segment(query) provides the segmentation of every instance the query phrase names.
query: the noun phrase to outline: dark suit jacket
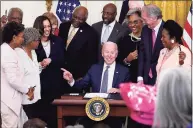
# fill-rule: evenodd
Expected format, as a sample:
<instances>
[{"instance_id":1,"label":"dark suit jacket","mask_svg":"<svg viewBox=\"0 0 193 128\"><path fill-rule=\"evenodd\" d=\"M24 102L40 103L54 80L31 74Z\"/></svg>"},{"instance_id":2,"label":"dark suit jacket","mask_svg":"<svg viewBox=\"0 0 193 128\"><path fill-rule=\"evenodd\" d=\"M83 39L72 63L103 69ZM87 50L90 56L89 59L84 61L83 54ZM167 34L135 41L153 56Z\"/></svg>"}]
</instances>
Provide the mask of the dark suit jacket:
<instances>
[{"instance_id":1,"label":"dark suit jacket","mask_svg":"<svg viewBox=\"0 0 193 128\"><path fill-rule=\"evenodd\" d=\"M112 32L109 37L108 41L110 41L118 44L123 38L123 37L129 33L129 29L128 29L124 27L120 24L117 22L116 22L112 31ZM99 61L104 59L102 58L101 53L101 37L103 25L103 21L99 21L101 22L98 22L92 25L92 26L95 30L97 32L98 40L98 57Z\"/></svg>"},{"instance_id":2,"label":"dark suit jacket","mask_svg":"<svg viewBox=\"0 0 193 128\"><path fill-rule=\"evenodd\" d=\"M163 27L164 21L162 21L161 25L158 32L155 44L153 50L152 49L152 30L147 27L149 26L146 25L143 27L141 37L141 41L139 55L139 63L138 76L142 76L145 84L155 84L156 76L157 78L156 67L159 56L160 50L163 49L163 45L161 39ZM149 72L151 67L153 77L152 81L149 81Z\"/></svg>"},{"instance_id":3,"label":"dark suit jacket","mask_svg":"<svg viewBox=\"0 0 193 128\"><path fill-rule=\"evenodd\" d=\"M92 92L99 92L100 90L101 80L103 68L103 65L105 64L101 63L99 64L95 64L90 68L88 72L84 77L83 79L76 81L73 87L75 87L81 89L85 87L91 86L92 88ZM129 72L127 68L119 64L116 64L114 74L113 83L112 87L115 88L119 88L119 85L120 83L129 81Z\"/></svg>"},{"instance_id":4,"label":"dark suit jacket","mask_svg":"<svg viewBox=\"0 0 193 128\"><path fill-rule=\"evenodd\" d=\"M73 74L75 79L82 77L85 75L91 66L92 64L96 63L97 59L97 35L93 28L86 23L85 24L81 26L72 40L69 45L65 55L66 59L66 64L67 70L68 70ZM66 45L68 34L71 24L70 22L65 22L60 25L59 32L59 36L63 38L61 39L64 39L64 44Z\"/></svg>"},{"instance_id":5,"label":"dark suit jacket","mask_svg":"<svg viewBox=\"0 0 193 128\"><path fill-rule=\"evenodd\" d=\"M45 69L43 69L40 75L41 87L41 93L42 99L45 99L52 100L55 98L60 96L63 92L62 91L63 86L64 88L63 81L63 74L60 68L64 67L64 45L62 44L63 42L61 38L55 36L51 36L50 40L51 42L51 49L49 59L50 57L52 61L51 62ZM47 58L46 55L45 51L41 43L40 43L38 47L39 48L35 50L37 55L38 62L40 62L44 59Z\"/></svg>"}]
</instances>

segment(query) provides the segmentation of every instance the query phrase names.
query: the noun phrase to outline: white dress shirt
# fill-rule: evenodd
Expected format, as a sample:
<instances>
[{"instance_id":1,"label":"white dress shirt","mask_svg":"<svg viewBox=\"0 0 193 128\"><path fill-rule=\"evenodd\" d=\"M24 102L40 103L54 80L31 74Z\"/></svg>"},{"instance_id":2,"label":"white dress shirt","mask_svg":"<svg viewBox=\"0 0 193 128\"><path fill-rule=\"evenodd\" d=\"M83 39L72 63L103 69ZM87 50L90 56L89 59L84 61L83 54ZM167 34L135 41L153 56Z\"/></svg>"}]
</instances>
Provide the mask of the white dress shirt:
<instances>
[{"instance_id":1,"label":"white dress shirt","mask_svg":"<svg viewBox=\"0 0 193 128\"><path fill-rule=\"evenodd\" d=\"M113 29L116 22L115 19L113 22L108 25L109 27L109 37L110 35L111 34ZM103 37L106 27L107 28L107 25L103 23L102 31L101 36L101 42Z\"/></svg>"},{"instance_id":2,"label":"white dress shirt","mask_svg":"<svg viewBox=\"0 0 193 128\"><path fill-rule=\"evenodd\" d=\"M47 59L48 58L50 54L51 51L50 40L49 40L45 42L41 41L43 42L41 42L44 50L46 54Z\"/></svg>"},{"instance_id":3,"label":"white dress shirt","mask_svg":"<svg viewBox=\"0 0 193 128\"><path fill-rule=\"evenodd\" d=\"M108 70L108 80L107 91L112 88L113 81L115 68L116 62L112 63L111 65L108 65L110 66ZM101 89L103 78L103 76L107 66L108 66L106 63L104 63L102 74L101 79L100 91L101 93Z\"/></svg>"},{"instance_id":4,"label":"white dress shirt","mask_svg":"<svg viewBox=\"0 0 193 128\"><path fill-rule=\"evenodd\" d=\"M24 94L24 96L23 94L22 104L32 104L36 102L40 99L41 99L40 90L41 87L40 86L39 64L37 60L37 56L34 50L30 51L32 52L32 59L28 56L26 52L21 48L16 48L15 51L16 51L18 56L19 56L21 62L22 62L24 69L24 83L28 85L30 85L30 87L32 87L36 86L34 92L34 99L30 101L28 98L28 96Z\"/></svg>"}]
</instances>

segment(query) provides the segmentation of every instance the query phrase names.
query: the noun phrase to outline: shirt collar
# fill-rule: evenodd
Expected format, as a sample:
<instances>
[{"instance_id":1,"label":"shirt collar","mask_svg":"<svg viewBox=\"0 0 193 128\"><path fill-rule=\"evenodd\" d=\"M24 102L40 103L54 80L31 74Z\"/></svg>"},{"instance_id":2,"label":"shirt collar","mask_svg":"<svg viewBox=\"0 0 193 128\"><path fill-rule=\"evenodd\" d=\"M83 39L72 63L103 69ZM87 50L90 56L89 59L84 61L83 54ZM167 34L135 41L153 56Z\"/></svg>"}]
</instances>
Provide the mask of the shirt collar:
<instances>
[{"instance_id":1,"label":"shirt collar","mask_svg":"<svg viewBox=\"0 0 193 128\"><path fill-rule=\"evenodd\" d=\"M116 22L115 20L109 24L108 25L109 26L112 28L113 28ZM108 26L105 24L103 22L103 26L106 25L104 26Z\"/></svg>"},{"instance_id":2,"label":"shirt collar","mask_svg":"<svg viewBox=\"0 0 193 128\"><path fill-rule=\"evenodd\" d=\"M159 24L154 28L153 28L155 32L158 32L162 22L162 20L160 20Z\"/></svg>"},{"instance_id":3,"label":"shirt collar","mask_svg":"<svg viewBox=\"0 0 193 128\"><path fill-rule=\"evenodd\" d=\"M109 64L110 67L109 68L115 67L116 62L114 61L110 66ZM105 68L106 70L106 66L109 66L104 62L103 70Z\"/></svg>"}]
</instances>

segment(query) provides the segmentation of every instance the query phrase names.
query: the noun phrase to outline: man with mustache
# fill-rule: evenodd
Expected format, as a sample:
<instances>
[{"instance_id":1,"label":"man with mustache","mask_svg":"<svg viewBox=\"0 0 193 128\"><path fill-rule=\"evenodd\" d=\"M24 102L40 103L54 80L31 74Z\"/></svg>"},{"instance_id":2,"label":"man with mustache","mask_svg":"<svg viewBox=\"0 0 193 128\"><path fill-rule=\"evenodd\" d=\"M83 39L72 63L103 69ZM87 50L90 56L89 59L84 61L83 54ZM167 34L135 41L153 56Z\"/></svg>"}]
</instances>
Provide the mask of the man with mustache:
<instances>
[{"instance_id":1,"label":"man with mustache","mask_svg":"<svg viewBox=\"0 0 193 128\"><path fill-rule=\"evenodd\" d=\"M64 41L66 48L66 69L70 71L74 76L74 80L82 78L85 75L92 64L96 63L97 59L97 35L92 27L86 23L86 22L88 15L88 11L85 7L81 6L78 6L74 11L72 15L72 20L61 24L59 28L59 35ZM76 90L69 88L70 89L65 91L67 92L74 92L78 90Z\"/></svg>"},{"instance_id":2,"label":"man with mustache","mask_svg":"<svg viewBox=\"0 0 193 128\"><path fill-rule=\"evenodd\" d=\"M105 42L109 41L114 42L117 44L118 44L125 35L129 33L129 31L128 29L124 27L115 20L117 13L117 8L114 4L110 3L106 5L105 5L102 12L102 21L96 23L91 26L95 29L96 33L97 31L98 39L98 48L99 52L98 53L98 57L99 61L103 60L103 59L100 53L101 53L101 45Z\"/></svg>"}]
</instances>

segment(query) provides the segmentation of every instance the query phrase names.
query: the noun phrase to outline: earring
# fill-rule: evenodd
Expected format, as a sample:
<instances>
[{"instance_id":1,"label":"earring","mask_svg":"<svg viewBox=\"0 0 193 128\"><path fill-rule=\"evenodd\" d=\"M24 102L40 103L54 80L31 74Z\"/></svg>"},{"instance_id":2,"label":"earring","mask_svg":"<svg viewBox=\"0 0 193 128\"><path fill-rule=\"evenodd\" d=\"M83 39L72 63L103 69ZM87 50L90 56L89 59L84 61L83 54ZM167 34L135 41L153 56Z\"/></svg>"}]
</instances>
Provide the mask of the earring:
<instances>
[{"instance_id":1,"label":"earring","mask_svg":"<svg viewBox=\"0 0 193 128\"><path fill-rule=\"evenodd\" d=\"M174 40L172 38L171 43L174 43Z\"/></svg>"}]
</instances>

